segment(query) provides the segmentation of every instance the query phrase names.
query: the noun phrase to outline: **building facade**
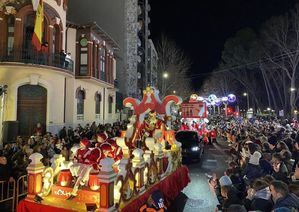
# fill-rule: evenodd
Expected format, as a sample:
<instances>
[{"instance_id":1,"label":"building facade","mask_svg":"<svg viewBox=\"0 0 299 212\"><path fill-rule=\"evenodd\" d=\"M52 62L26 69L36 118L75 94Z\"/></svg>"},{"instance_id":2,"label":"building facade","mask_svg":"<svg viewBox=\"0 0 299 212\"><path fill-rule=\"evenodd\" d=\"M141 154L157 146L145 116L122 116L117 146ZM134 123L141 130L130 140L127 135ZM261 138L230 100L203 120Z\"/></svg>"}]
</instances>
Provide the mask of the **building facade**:
<instances>
[{"instance_id":1,"label":"building facade","mask_svg":"<svg viewBox=\"0 0 299 212\"><path fill-rule=\"evenodd\" d=\"M153 85L152 78L150 75L150 68L147 63L150 54L145 50L151 48L148 37L150 36L150 32L148 28L150 21L148 14L150 7L148 0L125 0L121 1L117 0L83 0L72 0L69 4L70 11L68 14L69 20L73 21L77 23L95 21L115 39L120 48L116 53L117 61L117 67L116 74L118 93L120 93L122 97L130 96L137 97L141 97L143 91L147 85ZM118 110L122 109L122 98L119 98L117 102L119 103Z\"/></svg>"},{"instance_id":2,"label":"building facade","mask_svg":"<svg viewBox=\"0 0 299 212\"><path fill-rule=\"evenodd\" d=\"M157 88L158 88L158 76L159 78L158 71L158 54L156 50L155 46L152 40L150 39L147 41L149 42L148 47L148 74L151 81L151 85Z\"/></svg>"},{"instance_id":3,"label":"building facade","mask_svg":"<svg viewBox=\"0 0 299 212\"><path fill-rule=\"evenodd\" d=\"M117 120L115 106L116 90L114 84L116 72L116 58L114 52L118 48L115 42L95 23L82 25L67 23L66 16L68 7L67 0L44 0L43 43L48 43L48 47L41 51L37 51L32 45L31 41L34 29L35 12L31 0L1 1L0 8L0 85L7 85L6 94L2 94L1 121L18 121L19 135L28 136L33 134L37 123L41 124L44 132L49 131L55 133L63 126L74 126L93 122L102 123L113 122ZM62 50L71 54L65 55Z\"/></svg>"}]
</instances>

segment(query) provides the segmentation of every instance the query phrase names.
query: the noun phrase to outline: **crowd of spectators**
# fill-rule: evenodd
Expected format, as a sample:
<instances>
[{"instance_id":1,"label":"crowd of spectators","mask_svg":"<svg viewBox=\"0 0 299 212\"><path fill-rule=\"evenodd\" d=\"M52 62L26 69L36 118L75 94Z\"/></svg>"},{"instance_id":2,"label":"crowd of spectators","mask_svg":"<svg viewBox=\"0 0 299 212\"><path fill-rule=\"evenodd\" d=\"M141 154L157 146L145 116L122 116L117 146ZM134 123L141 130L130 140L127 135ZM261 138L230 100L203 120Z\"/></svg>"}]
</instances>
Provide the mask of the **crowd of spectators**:
<instances>
[{"instance_id":1,"label":"crowd of spectators","mask_svg":"<svg viewBox=\"0 0 299 212\"><path fill-rule=\"evenodd\" d=\"M74 130L71 126L68 128L64 127L56 134L47 133L42 136L38 127L35 133L27 141L21 137L17 137L16 143L11 143L5 144L4 148L0 152L0 181L12 181L13 179L17 180L21 176L26 174L26 168L29 163L29 156L33 153L37 152L43 155L43 162L45 166L51 165L51 159L56 154L61 154L68 160L71 148L75 145L79 145L81 139L86 137L93 143L95 142L97 134L106 132L108 138L119 137L122 130L125 130L128 122L125 121L121 122L116 122L112 124L96 125L95 121L91 124L86 124L84 127L79 124Z\"/></svg>"},{"instance_id":2,"label":"crowd of spectators","mask_svg":"<svg viewBox=\"0 0 299 212\"><path fill-rule=\"evenodd\" d=\"M217 120L218 131L221 136L230 143L230 150L226 152L229 156L228 167L223 176L217 176L214 174L210 177L209 182L211 187L215 192L220 204L217 206L216 211L240 212L245 211L261 211L265 212L276 211L299 211L299 140L298 125L297 121L277 120L267 120L261 119L243 120Z\"/></svg>"}]
</instances>

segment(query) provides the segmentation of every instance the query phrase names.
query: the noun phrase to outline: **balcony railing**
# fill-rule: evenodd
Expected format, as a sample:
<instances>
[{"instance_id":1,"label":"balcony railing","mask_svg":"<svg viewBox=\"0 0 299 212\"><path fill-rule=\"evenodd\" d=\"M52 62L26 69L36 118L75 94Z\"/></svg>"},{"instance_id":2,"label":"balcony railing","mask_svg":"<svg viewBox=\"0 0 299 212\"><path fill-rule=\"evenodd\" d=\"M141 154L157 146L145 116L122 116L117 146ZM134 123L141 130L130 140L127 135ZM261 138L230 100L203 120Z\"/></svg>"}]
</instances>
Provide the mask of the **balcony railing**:
<instances>
[{"instance_id":1,"label":"balcony railing","mask_svg":"<svg viewBox=\"0 0 299 212\"><path fill-rule=\"evenodd\" d=\"M73 60L66 58L64 55L60 54L51 54L44 52L38 51L31 49L18 48L14 48L10 50L8 50L0 51L0 62L17 62L27 64L45 65L46 66L56 67L73 73Z\"/></svg>"}]
</instances>

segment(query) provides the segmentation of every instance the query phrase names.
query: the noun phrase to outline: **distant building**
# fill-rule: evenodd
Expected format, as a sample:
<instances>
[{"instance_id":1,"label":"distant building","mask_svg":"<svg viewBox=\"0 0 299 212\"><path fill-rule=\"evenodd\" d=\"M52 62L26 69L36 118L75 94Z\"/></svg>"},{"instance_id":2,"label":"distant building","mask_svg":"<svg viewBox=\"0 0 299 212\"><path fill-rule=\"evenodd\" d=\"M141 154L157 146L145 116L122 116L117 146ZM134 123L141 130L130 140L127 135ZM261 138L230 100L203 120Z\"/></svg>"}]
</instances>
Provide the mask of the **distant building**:
<instances>
[{"instance_id":1,"label":"distant building","mask_svg":"<svg viewBox=\"0 0 299 212\"><path fill-rule=\"evenodd\" d=\"M115 105L116 94L115 81L117 59L114 52L119 48L116 42L95 23L83 23L75 24L66 22L67 4L67 0L54 1L50 0L44 0L44 27L43 42L49 45L41 51L36 51L31 42L34 26L35 13L33 9L31 0L22 1L8 1L1 5L0 10L0 85L7 85L7 93L3 99L4 108L1 108L1 120L6 121L19 121L19 135L28 136L33 134L37 123L41 123L43 130L55 133L63 126L74 126L92 122L103 123L116 121L118 117ZM60 51L62 50L71 54L67 56Z\"/></svg>"},{"instance_id":2,"label":"distant building","mask_svg":"<svg viewBox=\"0 0 299 212\"><path fill-rule=\"evenodd\" d=\"M150 39L147 41L149 42L148 55L148 78L151 79L151 85L157 88L158 88L158 55L156 49L152 40Z\"/></svg>"},{"instance_id":3,"label":"distant building","mask_svg":"<svg viewBox=\"0 0 299 212\"><path fill-rule=\"evenodd\" d=\"M151 48L152 43L149 42L150 32L148 28L150 21L148 14L150 7L148 0L95 0L73 0L69 2L69 8L68 19L77 23L83 23L95 21L114 38L120 48L115 54L117 58L116 78L118 91L117 92L118 99L117 100L117 108L122 110L122 99L127 96L140 97L142 96L142 92L148 84L152 84L150 73L150 69L145 58L150 57L150 53L144 50Z\"/></svg>"},{"instance_id":4,"label":"distant building","mask_svg":"<svg viewBox=\"0 0 299 212\"><path fill-rule=\"evenodd\" d=\"M117 109L122 110L122 101L125 96L137 96L137 40L138 24L137 20L138 16L138 7L137 0L121 0L123 1L115 0L73 0L69 2L69 11L68 16L69 20L78 23L83 23L95 21L108 33L114 38L120 48L115 54L117 61L116 71L117 93Z\"/></svg>"}]
</instances>

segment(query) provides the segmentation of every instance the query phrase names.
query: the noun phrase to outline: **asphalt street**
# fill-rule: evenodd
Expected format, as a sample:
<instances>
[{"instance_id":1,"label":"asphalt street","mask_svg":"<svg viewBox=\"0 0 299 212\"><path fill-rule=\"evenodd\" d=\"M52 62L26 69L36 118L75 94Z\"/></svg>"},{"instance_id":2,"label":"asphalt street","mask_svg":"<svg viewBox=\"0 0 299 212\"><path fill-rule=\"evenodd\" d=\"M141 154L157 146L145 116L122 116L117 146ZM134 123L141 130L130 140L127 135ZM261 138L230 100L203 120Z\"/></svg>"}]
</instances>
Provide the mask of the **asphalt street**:
<instances>
[{"instance_id":1,"label":"asphalt street","mask_svg":"<svg viewBox=\"0 0 299 212\"><path fill-rule=\"evenodd\" d=\"M191 183L182 191L188 198L184 208L184 212L197 212L201 211L208 212L214 212L218 201L214 193L210 189L208 182L207 174L212 175L212 173L216 173L218 177L222 176L227 167L228 155L224 151L229 149L225 141L218 141L218 144L208 145L205 146L204 154L201 161L184 161L185 165L187 165L189 169L190 173Z\"/></svg>"}]
</instances>

